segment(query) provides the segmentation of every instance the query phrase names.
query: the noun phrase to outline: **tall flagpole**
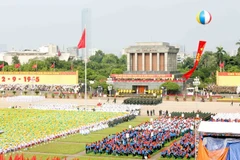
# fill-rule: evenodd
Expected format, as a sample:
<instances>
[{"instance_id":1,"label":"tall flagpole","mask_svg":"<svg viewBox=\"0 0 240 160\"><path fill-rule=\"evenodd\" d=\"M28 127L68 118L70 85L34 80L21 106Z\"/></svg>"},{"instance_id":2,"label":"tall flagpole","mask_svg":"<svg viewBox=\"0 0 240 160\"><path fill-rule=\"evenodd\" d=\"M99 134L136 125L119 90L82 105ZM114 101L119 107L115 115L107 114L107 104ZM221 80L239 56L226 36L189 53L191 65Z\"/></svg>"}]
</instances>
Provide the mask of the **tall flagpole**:
<instances>
[{"instance_id":1,"label":"tall flagpole","mask_svg":"<svg viewBox=\"0 0 240 160\"><path fill-rule=\"evenodd\" d=\"M85 54L85 97L84 95L85 99L85 107L87 107L87 43L86 38L87 40L86 31L86 24L84 28L85 30L85 50L84 48Z\"/></svg>"}]
</instances>

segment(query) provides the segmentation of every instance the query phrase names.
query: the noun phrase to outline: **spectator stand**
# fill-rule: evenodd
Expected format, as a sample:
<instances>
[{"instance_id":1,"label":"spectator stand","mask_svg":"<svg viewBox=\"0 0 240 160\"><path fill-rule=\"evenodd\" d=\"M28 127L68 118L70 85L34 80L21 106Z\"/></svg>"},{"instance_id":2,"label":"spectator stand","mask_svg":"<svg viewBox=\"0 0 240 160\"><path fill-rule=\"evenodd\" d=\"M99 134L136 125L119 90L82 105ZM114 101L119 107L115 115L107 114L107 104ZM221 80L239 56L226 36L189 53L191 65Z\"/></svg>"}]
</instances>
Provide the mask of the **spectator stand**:
<instances>
[{"instance_id":1,"label":"spectator stand","mask_svg":"<svg viewBox=\"0 0 240 160\"><path fill-rule=\"evenodd\" d=\"M202 121L199 127L198 132L200 132L201 138L199 143L198 158L199 159L227 159L225 160L237 159L240 157L239 152L240 154L240 123L231 122L225 121L220 121L210 122Z\"/></svg>"}]
</instances>

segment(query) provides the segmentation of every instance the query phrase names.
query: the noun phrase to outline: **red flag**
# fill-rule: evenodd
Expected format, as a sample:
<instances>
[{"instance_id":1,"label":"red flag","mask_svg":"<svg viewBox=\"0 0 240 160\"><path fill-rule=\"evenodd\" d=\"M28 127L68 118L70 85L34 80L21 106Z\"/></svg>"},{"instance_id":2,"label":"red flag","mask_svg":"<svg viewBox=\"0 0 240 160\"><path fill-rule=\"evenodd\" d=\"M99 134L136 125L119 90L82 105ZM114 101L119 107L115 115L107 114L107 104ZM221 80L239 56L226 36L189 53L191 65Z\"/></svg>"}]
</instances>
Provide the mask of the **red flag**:
<instances>
[{"instance_id":1,"label":"red flag","mask_svg":"<svg viewBox=\"0 0 240 160\"><path fill-rule=\"evenodd\" d=\"M34 69L38 68L37 67L37 64L35 64L31 67Z\"/></svg>"},{"instance_id":2,"label":"red flag","mask_svg":"<svg viewBox=\"0 0 240 160\"><path fill-rule=\"evenodd\" d=\"M20 67L20 63L16 64L15 63L15 68L19 68Z\"/></svg>"},{"instance_id":3,"label":"red flag","mask_svg":"<svg viewBox=\"0 0 240 160\"><path fill-rule=\"evenodd\" d=\"M193 68L183 75L182 77L186 79L186 80L189 79L197 67L199 62L205 46L206 45L206 41L199 41L198 50L196 57L196 58Z\"/></svg>"},{"instance_id":4,"label":"red flag","mask_svg":"<svg viewBox=\"0 0 240 160\"><path fill-rule=\"evenodd\" d=\"M0 154L0 160L4 160L4 155L2 154Z\"/></svg>"},{"instance_id":5,"label":"red flag","mask_svg":"<svg viewBox=\"0 0 240 160\"><path fill-rule=\"evenodd\" d=\"M55 68L55 63L54 63L49 67L51 68Z\"/></svg>"},{"instance_id":6,"label":"red flag","mask_svg":"<svg viewBox=\"0 0 240 160\"><path fill-rule=\"evenodd\" d=\"M0 68L4 68L4 61L0 66Z\"/></svg>"},{"instance_id":7,"label":"red flag","mask_svg":"<svg viewBox=\"0 0 240 160\"><path fill-rule=\"evenodd\" d=\"M86 30L85 28L82 34L82 36L78 44L78 49L85 48L85 42L86 34Z\"/></svg>"},{"instance_id":8,"label":"red flag","mask_svg":"<svg viewBox=\"0 0 240 160\"><path fill-rule=\"evenodd\" d=\"M224 68L224 62L222 62L221 64L220 62L220 66L219 64L220 68Z\"/></svg>"},{"instance_id":9,"label":"red flag","mask_svg":"<svg viewBox=\"0 0 240 160\"><path fill-rule=\"evenodd\" d=\"M12 160L12 155L10 155L9 160Z\"/></svg>"},{"instance_id":10,"label":"red flag","mask_svg":"<svg viewBox=\"0 0 240 160\"><path fill-rule=\"evenodd\" d=\"M16 154L14 158L14 160L18 160L19 158L18 154Z\"/></svg>"},{"instance_id":11,"label":"red flag","mask_svg":"<svg viewBox=\"0 0 240 160\"><path fill-rule=\"evenodd\" d=\"M23 154L21 154L18 159L19 160L24 160L24 158Z\"/></svg>"},{"instance_id":12,"label":"red flag","mask_svg":"<svg viewBox=\"0 0 240 160\"><path fill-rule=\"evenodd\" d=\"M36 155L35 155L30 159L32 160L36 160Z\"/></svg>"}]
</instances>

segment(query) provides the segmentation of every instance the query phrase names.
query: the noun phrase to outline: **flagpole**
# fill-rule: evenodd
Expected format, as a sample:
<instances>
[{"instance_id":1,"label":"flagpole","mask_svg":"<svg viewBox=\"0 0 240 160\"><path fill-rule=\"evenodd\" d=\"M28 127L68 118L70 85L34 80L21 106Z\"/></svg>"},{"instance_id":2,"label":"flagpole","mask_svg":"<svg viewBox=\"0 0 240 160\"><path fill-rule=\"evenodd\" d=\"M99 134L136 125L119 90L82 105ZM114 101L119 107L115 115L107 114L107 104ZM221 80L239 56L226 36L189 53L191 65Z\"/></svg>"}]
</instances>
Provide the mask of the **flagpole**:
<instances>
[{"instance_id":1,"label":"flagpole","mask_svg":"<svg viewBox=\"0 0 240 160\"><path fill-rule=\"evenodd\" d=\"M87 44L86 37L88 36L85 36L85 46L84 50L85 52L85 97L84 95L85 99L85 107L87 107ZM85 30L86 28L86 24L84 28Z\"/></svg>"}]
</instances>

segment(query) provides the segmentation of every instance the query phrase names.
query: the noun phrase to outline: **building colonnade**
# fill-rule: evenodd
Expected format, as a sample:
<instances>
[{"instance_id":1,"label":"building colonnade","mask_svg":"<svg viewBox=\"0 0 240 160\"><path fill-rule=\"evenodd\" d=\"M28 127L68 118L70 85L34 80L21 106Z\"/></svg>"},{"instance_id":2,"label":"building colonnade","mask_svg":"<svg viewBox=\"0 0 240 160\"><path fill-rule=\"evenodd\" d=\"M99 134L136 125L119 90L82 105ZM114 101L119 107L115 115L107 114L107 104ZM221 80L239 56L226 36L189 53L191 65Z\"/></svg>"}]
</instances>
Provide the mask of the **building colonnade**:
<instances>
[{"instance_id":1,"label":"building colonnade","mask_svg":"<svg viewBox=\"0 0 240 160\"><path fill-rule=\"evenodd\" d=\"M151 53L127 53L127 70L130 71L168 71L167 65L168 67L168 53L153 53L149 52Z\"/></svg>"}]
</instances>

